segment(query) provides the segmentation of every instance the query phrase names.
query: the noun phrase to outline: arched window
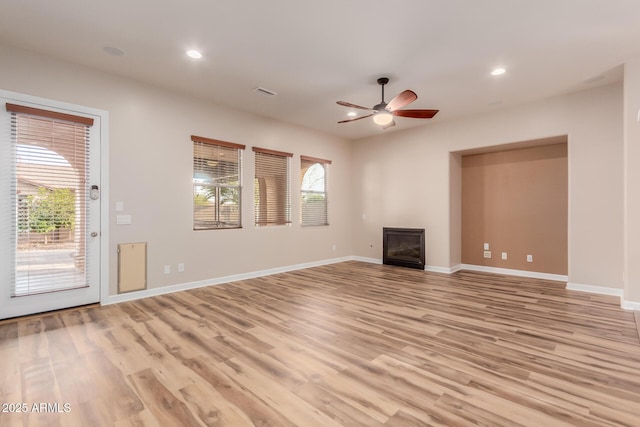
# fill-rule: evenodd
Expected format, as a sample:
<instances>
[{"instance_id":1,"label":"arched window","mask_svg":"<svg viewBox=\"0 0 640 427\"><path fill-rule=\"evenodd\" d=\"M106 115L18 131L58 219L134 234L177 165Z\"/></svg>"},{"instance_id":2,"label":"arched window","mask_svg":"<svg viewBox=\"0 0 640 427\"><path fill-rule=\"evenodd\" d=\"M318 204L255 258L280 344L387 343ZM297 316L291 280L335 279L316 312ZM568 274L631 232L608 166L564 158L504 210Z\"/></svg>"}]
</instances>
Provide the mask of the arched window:
<instances>
[{"instance_id":1,"label":"arched window","mask_svg":"<svg viewBox=\"0 0 640 427\"><path fill-rule=\"evenodd\" d=\"M309 226L328 225L327 171L330 161L305 156L301 156L301 224L304 226Z\"/></svg>"}]
</instances>

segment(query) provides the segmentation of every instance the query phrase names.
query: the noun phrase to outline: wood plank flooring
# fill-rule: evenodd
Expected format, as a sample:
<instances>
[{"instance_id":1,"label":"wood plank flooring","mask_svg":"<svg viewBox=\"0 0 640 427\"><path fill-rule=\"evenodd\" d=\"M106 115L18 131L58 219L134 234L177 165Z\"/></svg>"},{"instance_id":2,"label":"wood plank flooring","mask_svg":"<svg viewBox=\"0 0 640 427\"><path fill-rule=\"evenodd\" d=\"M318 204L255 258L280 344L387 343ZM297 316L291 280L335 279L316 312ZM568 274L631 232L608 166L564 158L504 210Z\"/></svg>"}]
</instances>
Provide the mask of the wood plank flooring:
<instances>
[{"instance_id":1,"label":"wood plank flooring","mask_svg":"<svg viewBox=\"0 0 640 427\"><path fill-rule=\"evenodd\" d=\"M450 275L355 262L347 262L102 307L90 306L0 322L0 401L5 411L15 411L19 403L26 412L0 412L0 426L394 426L640 426L640 344L634 312L620 310L618 298L565 290L563 283L463 271Z\"/></svg>"}]
</instances>

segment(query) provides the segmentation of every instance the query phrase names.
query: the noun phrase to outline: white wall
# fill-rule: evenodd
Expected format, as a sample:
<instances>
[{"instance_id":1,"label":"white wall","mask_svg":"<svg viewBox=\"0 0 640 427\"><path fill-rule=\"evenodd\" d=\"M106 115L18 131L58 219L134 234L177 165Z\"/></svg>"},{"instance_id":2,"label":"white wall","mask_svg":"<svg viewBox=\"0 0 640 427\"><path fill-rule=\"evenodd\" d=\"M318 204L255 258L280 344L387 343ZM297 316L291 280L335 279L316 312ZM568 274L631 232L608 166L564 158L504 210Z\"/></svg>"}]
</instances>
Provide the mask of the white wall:
<instances>
[{"instance_id":1,"label":"white wall","mask_svg":"<svg viewBox=\"0 0 640 427\"><path fill-rule=\"evenodd\" d=\"M640 162L640 57L625 64L624 104L624 153L625 163L624 167L625 179L625 227L624 231L625 241L625 287L625 300L638 302L633 308L640 309L640 256L640 170L638 166Z\"/></svg>"},{"instance_id":2,"label":"white wall","mask_svg":"<svg viewBox=\"0 0 640 427\"><path fill-rule=\"evenodd\" d=\"M0 89L8 90L107 110L110 116L109 167L110 232L109 237L110 276L109 291L112 296L117 290L117 243L148 241L148 287L154 288L343 257L352 254L350 227L350 177L351 151L349 142L331 136L233 110L134 81L103 73L81 66L22 51L0 46ZM191 134L246 144L243 197L243 230L192 231L192 151ZM253 224L253 158L252 145L295 153L292 162L292 206L294 225L290 227L256 229ZM299 227L299 158L300 154L332 160L328 186L330 227ZM124 202L124 213L132 215L133 225L115 226L115 201ZM162 274L165 263L173 266L171 275ZM186 272L177 273L178 262L185 263Z\"/></svg>"},{"instance_id":3,"label":"white wall","mask_svg":"<svg viewBox=\"0 0 640 427\"><path fill-rule=\"evenodd\" d=\"M124 242L147 241L149 245L149 287L160 287L352 255L381 259L381 230L382 226L425 227L427 231L427 265L448 269L460 263L459 162L452 152L568 134L569 156L569 282L618 289L623 289L623 118L622 85L612 85L462 119L387 134L350 143L334 137L233 110L137 82L27 52L0 46L0 88L106 110L110 113L110 294L116 291L116 244ZM300 154L331 159L329 190L331 227L254 229L252 219L252 182L253 154L250 146L260 146L294 153L294 177ZM191 133L245 144L244 229L193 232L191 228ZM121 201L135 223L129 226L115 226L114 202ZM626 284L627 294L640 301L640 278ZM297 224L299 217L298 195L299 183L293 179L293 218ZM163 275L161 267L167 263L174 267L171 275ZM185 262L185 273L175 273L177 262ZM626 183L639 181L628 175Z\"/></svg>"},{"instance_id":4,"label":"white wall","mask_svg":"<svg viewBox=\"0 0 640 427\"><path fill-rule=\"evenodd\" d=\"M460 165L452 152L563 135L568 135L569 159L569 281L577 284L622 289L622 220L623 216L622 133L622 86L615 84L550 99L540 102L491 112L454 121L435 122L427 126L356 141L354 145L354 193L357 197L354 204L354 251L357 256L381 258L381 227L386 226L425 227L427 234L427 264L432 267L449 269L459 263L460 233L458 177Z\"/></svg>"}]
</instances>

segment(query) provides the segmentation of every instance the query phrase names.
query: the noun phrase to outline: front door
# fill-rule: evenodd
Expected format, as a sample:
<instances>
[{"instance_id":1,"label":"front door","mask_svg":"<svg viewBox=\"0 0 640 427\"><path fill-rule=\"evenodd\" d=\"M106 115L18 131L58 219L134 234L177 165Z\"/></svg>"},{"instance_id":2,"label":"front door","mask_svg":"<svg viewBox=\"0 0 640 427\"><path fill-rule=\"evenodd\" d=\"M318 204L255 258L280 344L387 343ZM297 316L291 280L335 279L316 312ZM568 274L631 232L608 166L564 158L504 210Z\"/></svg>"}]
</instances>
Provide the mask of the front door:
<instances>
[{"instance_id":1,"label":"front door","mask_svg":"<svg viewBox=\"0 0 640 427\"><path fill-rule=\"evenodd\" d=\"M2 238L0 245L0 318L7 318L97 302L100 300L100 135L100 116L89 113L90 109L0 92L0 131L0 229Z\"/></svg>"}]
</instances>

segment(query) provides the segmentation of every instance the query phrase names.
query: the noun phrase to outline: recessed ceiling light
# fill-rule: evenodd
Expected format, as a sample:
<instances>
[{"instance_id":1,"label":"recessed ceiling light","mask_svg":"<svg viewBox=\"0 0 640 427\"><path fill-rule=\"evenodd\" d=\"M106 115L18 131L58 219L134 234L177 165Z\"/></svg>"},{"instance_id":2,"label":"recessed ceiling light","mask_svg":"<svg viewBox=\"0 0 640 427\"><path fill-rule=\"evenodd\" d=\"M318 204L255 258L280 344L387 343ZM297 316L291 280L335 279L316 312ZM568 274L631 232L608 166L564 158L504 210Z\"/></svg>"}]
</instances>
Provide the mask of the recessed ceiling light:
<instances>
[{"instance_id":1,"label":"recessed ceiling light","mask_svg":"<svg viewBox=\"0 0 640 427\"><path fill-rule=\"evenodd\" d=\"M506 69L500 67L492 70L491 75L496 76L504 74L506 71Z\"/></svg>"},{"instance_id":2,"label":"recessed ceiling light","mask_svg":"<svg viewBox=\"0 0 640 427\"><path fill-rule=\"evenodd\" d=\"M351 111L346 114L350 117L354 117L358 114L355 112Z\"/></svg>"},{"instance_id":3,"label":"recessed ceiling light","mask_svg":"<svg viewBox=\"0 0 640 427\"><path fill-rule=\"evenodd\" d=\"M186 53L188 56L194 59L201 59L202 57L202 53L196 50L188 50Z\"/></svg>"}]
</instances>

